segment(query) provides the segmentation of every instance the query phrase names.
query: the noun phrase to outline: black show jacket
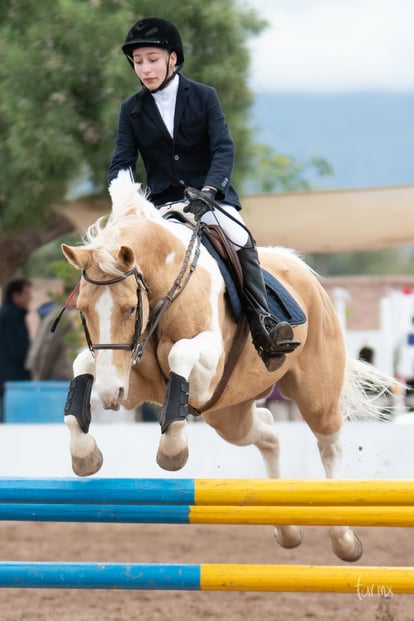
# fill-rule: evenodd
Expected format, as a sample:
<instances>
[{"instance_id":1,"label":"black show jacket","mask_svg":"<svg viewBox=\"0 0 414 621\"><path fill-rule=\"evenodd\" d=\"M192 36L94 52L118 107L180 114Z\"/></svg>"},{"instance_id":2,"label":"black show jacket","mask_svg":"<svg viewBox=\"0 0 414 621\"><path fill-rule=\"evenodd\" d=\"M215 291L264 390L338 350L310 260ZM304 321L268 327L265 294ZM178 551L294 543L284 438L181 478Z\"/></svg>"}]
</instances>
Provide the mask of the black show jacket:
<instances>
[{"instance_id":1,"label":"black show jacket","mask_svg":"<svg viewBox=\"0 0 414 621\"><path fill-rule=\"evenodd\" d=\"M240 208L240 200L230 182L234 161L234 144L224 117L215 89L207 85L190 80L180 74L177 94L174 123L174 137L171 137L161 117L154 99L147 89L143 89L124 102L121 107L114 154L108 173L108 183L116 177L120 169L130 169L135 173L137 158L141 155L146 171L146 185L150 192L150 199L156 206L169 201L180 200L183 196L184 189L188 186L200 189L205 185L214 187L218 189L217 199Z\"/></svg>"}]
</instances>

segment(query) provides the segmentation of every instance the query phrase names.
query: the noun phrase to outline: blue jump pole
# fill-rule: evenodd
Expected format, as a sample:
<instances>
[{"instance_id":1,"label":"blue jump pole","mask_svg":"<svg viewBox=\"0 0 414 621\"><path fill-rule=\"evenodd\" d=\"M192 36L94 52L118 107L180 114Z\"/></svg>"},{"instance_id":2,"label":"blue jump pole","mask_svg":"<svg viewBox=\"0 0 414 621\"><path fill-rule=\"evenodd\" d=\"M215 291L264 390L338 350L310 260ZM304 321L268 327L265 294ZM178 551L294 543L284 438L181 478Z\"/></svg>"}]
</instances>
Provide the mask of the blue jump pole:
<instances>
[{"instance_id":1,"label":"blue jump pole","mask_svg":"<svg viewBox=\"0 0 414 621\"><path fill-rule=\"evenodd\" d=\"M56 479L0 478L0 503L31 503L42 504L51 503L74 504L113 504L186 505L194 504L195 483L193 479L161 479L147 478L139 479L129 478L117 479L113 478L89 479L62 478Z\"/></svg>"},{"instance_id":2,"label":"blue jump pole","mask_svg":"<svg viewBox=\"0 0 414 621\"><path fill-rule=\"evenodd\" d=\"M162 565L140 564L105 563L64 563L44 562L40 563L8 562L0 562L0 588L47 588L141 590L200 590L200 565L190 565L170 564Z\"/></svg>"},{"instance_id":3,"label":"blue jump pole","mask_svg":"<svg viewBox=\"0 0 414 621\"><path fill-rule=\"evenodd\" d=\"M186 524L190 523L190 506L180 505L126 505L122 504L106 505L99 504L95 505L83 504L35 504L16 503L12 504L0 503L0 521L32 521L55 522L119 523L133 523Z\"/></svg>"}]
</instances>

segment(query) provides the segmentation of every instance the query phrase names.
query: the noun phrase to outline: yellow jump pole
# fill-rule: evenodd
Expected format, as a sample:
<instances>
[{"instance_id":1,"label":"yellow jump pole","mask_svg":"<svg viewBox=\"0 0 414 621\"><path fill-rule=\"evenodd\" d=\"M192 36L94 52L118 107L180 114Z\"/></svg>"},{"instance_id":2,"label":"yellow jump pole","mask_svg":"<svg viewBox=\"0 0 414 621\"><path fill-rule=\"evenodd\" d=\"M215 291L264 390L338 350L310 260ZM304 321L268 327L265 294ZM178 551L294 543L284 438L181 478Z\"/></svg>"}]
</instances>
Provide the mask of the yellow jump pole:
<instances>
[{"instance_id":1,"label":"yellow jump pole","mask_svg":"<svg viewBox=\"0 0 414 621\"><path fill-rule=\"evenodd\" d=\"M263 591L286 592L332 592L355 593L361 600L376 596L390 597L394 594L414 594L414 567L386 567L354 566L350 567L334 566L264 565L201 564L200 590L219 591Z\"/></svg>"},{"instance_id":2,"label":"yellow jump pole","mask_svg":"<svg viewBox=\"0 0 414 621\"><path fill-rule=\"evenodd\" d=\"M273 479L254 479L250 480L236 479L194 479L195 504L204 505L333 505L414 505L414 481L398 479L394 480L285 480Z\"/></svg>"},{"instance_id":3,"label":"yellow jump pole","mask_svg":"<svg viewBox=\"0 0 414 621\"><path fill-rule=\"evenodd\" d=\"M395 527L414 527L414 507L402 506L365 506L258 506L190 506L189 511L188 522L192 524L209 524L286 525L290 524L299 525L339 525Z\"/></svg>"}]
</instances>

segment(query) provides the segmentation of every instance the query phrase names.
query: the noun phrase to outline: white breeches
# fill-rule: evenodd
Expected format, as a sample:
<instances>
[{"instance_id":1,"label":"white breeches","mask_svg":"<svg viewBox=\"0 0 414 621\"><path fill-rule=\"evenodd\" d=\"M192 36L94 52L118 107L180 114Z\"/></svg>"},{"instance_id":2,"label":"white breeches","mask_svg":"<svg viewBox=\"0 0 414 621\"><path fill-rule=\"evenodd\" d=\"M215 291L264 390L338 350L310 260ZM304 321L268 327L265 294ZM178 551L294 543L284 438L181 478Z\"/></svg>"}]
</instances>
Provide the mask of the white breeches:
<instances>
[{"instance_id":1,"label":"white breeches","mask_svg":"<svg viewBox=\"0 0 414 621\"><path fill-rule=\"evenodd\" d=\"M240 213L236 208L228 204L220 202L219 205L232 217L228 217L223 213L216 209L213 211L208 211L202 216L201 221L209 225L218 224L222 229L235 248L236 251L245 246L249 240L249 235L248 231L237 223L238 221L243 225L244 223ZM235 219L237 222L233 221L231 218Z\"/></svg>"}]
</instances>

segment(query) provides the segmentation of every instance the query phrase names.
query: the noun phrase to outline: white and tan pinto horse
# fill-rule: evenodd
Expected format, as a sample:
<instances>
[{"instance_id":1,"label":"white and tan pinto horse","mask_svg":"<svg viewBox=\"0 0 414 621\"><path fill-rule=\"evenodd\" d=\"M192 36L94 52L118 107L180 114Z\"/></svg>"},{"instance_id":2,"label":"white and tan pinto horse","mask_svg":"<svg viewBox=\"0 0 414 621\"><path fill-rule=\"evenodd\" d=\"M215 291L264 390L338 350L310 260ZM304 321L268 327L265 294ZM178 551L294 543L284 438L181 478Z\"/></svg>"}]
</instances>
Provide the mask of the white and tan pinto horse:
<instances>
[{"instance_id":1,"label":"white and tan pinto horse","mask_svg":"<svg viewBox=\"0 0 414 621\"><path fill-rule=\"evenodd\" d=\"M338 477L341 458L341 430L346 406L372 407L363 390L364 382L370 380L382 387L385 380L367 365L346 359L343 337L332 303L312 270L292 252L278 248L259 249L262 265L279 280L292 295L306 314L307 322L295 327L295 336L302 344L275 373L269 373L248 338L224 390L213 407L204 411L221 377L236 328L225 293L224 282L215 260L202 246L196 269L161 317L156 329L156 338L145 339L150 312L167 294L182 269L192 234L191 228L163 218L124 170L111 184L112 212L108 220L101 219L87 231L85 244L79 247L61 246L68 261L82 271L77 307L83 315L92 352L82 352L74 362L74 376L93 378L95 390L104 408L117 410L121 405L131 409L146 400L160 404L170 397L173 407L181 407L182 390L177 399L166 390L166 378L177 377L189 382L189 401L191 406L203 412L204 419L225 440L238 446L255 445L263 456L268 477L279 478L279 443L271 412L255 402L269 393L276 381L284 396L293 400L316 437L327 478ZM90 418L85 423L78 400L65 417L71 436L72 465L76 474L83 476L96 472L102 464L102 456L89 429ZM185 464L188 454L185 420L177 416L162 433L157 456L158 465L167 470L177 470ZM349 527L330 528L333 550L342 560L355 561L361 557L361 542ZM301 543L301 530L295 526L278 526L275 537L284 547L293 547ZM133 358L140 347L140 361Z\"/></svg>"}]
</instances>

